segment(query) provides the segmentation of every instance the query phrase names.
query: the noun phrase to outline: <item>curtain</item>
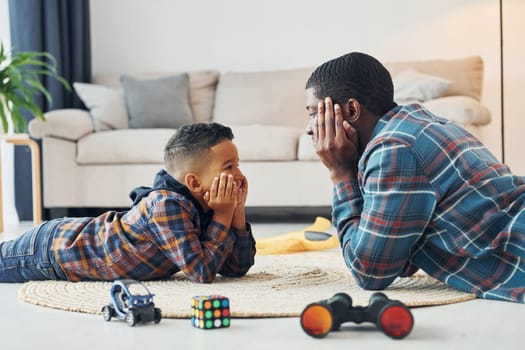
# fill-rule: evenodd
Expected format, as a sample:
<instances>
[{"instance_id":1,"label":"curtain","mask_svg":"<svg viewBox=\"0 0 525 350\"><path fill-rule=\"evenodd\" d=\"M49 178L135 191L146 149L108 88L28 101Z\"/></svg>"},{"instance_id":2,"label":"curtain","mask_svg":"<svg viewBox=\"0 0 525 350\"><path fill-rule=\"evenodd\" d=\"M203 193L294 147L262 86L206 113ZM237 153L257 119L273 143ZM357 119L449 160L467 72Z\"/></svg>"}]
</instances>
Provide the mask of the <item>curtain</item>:
<instances>
[{"instance_id":1,"label":"curtain","mask_svg":"<svg viewBox=\"0 0 525 350\"><path fill-rule=\"evenodd\" d=\"M89 13L89 0L9 0L9 7L11 42L13 52L22 51L46 51L53 55L57 61L58 73L72 84L74 82L90 82L91 76L90 22ZM15 147L15 202L19 216L21 220L32 220L31 168L30 154L26 147ZM64 108L83 108L82 103L73 92L68 92L60 83L53 79L43 79L42 83L50 91L52 98L52 104L47 103L43 96L36 96L35 99L44 112L55 109ZM33 118L28 112L25 116L27 122Z\"/></svg>"}]
</instances>

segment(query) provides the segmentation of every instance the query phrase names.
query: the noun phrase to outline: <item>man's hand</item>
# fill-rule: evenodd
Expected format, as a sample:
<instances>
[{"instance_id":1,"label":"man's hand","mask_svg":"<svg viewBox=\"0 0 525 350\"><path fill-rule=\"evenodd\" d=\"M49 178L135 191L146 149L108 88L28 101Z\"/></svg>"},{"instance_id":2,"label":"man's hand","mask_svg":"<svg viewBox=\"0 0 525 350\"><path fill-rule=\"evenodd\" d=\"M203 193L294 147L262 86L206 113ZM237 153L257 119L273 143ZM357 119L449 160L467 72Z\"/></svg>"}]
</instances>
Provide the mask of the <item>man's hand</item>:
<instances>
[{"instance_id":1,"label":"man's hand","mask_svg":"<svg viewBox=\"0 0 525 350\"><path fill-rule=\"evenodd\" d=\"M343 119L343 115L339 105L333 106L331 98L327 97L324 102L319 102L318 107L318 113L312 126L314 145L315 149L321 160L330 172L331 177L334 184L351 179L356 177L356 169L358 154L358 137L356 129L351 126L349 122Z\"/></svg>"},{"instance_id":2,"label":"man's hand","mask_svg":"<svg viewBox=\"0 0 525 350\"><path fill-rule=\"evenodd\" d=\"M204 198L207 202L209 208L214 210L214 220L224 225L225 227L230 228L232 221L234 211L238 203L237 194L238 196L238 189L233 176L222 173L219 177L214 177L209 191L205 193Z\"/></svg>"}]
</instances>

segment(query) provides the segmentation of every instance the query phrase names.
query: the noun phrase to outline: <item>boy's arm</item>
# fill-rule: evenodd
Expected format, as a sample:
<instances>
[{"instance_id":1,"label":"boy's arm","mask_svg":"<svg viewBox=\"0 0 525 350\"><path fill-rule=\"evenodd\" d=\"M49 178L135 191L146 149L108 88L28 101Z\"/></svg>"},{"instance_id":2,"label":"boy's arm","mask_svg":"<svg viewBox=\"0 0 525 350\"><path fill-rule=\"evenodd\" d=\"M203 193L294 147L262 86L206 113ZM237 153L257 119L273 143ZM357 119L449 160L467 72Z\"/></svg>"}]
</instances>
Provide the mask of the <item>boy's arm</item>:
<instances>
[{"instance_id":1,"label":"boy's arm","mask_svg":"<svg viewBox=\"0 0 525 350\"><path fill-rule=\"evenodd\" d=\"M206 283L212 282L226 259L231 253L235 242L234 238L225 226L218 222L212 220L205 232L200 232L193 222L192 217L198 215L191 202L173 197L162 198L156 202L150 215L149 225L156 242L165 255L193 282Z\"/></svg>"},{"instance_id":2,"label":"boy's arm","mask_svg":"<svg viewBox=\"0 0 525 350\"><path fill-rule=\"evenodd\" d=\"M234 229L243 231L247 230L247 223L245 217L245 206L247 198L248 192L248 183L247 178L243 176L241 180L237 184L237 204L234 210L232 219L231 228Z\"/></svg>"},{"instance_id":3,"label":"boy's arm","mask_svg":"<svg viewBox=\"0 0 525 350\"><path fill-rule=\"evenodd\" d=\"M237 204L234 211L231 225L230 234L234 237L235 241L231 254L228 257L219 273L224 276L235 277L239 277L245 275L254 263L254 257L256 252L255 245L255 241L252 234L250 224L246 222L245 213L245 207L248 191L248 183L247 178L243 176L237 183Z\"/></svg>"},{"instance_id":4,"label":"boy's arm","mask_svg":"<svg viewBox=\"0 0 525 350\"><path fill-rule=\"evenodd\" d=\"M227 230L230 229L233 219L235 209L237 205L237 186L232 175L228 175L222 172L219 176L213 178L210 190L205 193L204 200L207 201L208 207L213 210L213 221L222 224Z\"/></svg>"},{"instance_id":5,"label":"boy's arm","mask_svg":"<svg viewBox=\"0 0 525 350\"><path fill-rule=\"evenodd\" d=\"M254 263L254 259L256 252L256 243L252 233L250 224L246 223L244 229L232 228L230 231L233 236L235 241L231 252L225 261L219 273L224 276L233 277L240 277L245 275Z\"/></svg>"}]
</instances>

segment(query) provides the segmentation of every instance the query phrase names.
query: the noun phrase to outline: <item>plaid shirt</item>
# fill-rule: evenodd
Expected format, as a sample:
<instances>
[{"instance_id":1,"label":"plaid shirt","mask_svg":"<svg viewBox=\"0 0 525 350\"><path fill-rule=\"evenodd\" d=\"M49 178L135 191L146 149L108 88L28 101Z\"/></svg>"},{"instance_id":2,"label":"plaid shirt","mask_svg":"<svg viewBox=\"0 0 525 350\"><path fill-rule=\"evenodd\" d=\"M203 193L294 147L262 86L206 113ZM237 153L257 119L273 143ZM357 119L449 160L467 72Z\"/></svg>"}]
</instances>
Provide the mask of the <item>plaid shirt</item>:
<instances>
[{"instance_id":1,"label":"plaid shirt","mask_svg":"<svg viewBox=\"0 0 525 350\"><path fill-rule=\"evenodd\" d=\"M359 160L357 179L337 184L334 188L333 220L338 230L346 263L361 286L368 289L383 289L390 285L396 277L409 275L419 269L455 288L485 298L525 302L525 177L514 176L506 166L502 164L473 136L458 125L435 116L418 104L395 108L380 119L369 142Z\"/></svg>"},{"instance_id":2,"label":"plaid shirt","mask_svg":"<svg viewBox=\"0 0 525 350\"><path fill-rule=\"evenodd\" d=\"M203 225L201 213L192 200L178 193L167 190L154 190L126 212L109 211L98 217L92 218L66 218L58 228L54 238L53 247L58 262L70 281L88 280L113 280L121 278L130 278L140 280L149 280L166 278L181 270L193 282L212 282L217 273L227 276L235 277L244 275L254 263L255 243L249 223L246 230L226 229L222 224L209 220L207 225Z\"/></svg>"}]
</instances>

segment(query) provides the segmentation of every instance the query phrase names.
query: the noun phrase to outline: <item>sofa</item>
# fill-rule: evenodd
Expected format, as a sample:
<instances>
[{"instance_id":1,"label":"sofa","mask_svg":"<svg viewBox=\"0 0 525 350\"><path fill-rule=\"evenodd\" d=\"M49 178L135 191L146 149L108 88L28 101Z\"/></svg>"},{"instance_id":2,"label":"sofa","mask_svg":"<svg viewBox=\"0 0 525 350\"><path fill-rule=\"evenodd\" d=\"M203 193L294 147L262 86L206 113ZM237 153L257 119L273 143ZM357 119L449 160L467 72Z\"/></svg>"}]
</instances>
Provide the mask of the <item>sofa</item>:
<instances>
[{"instance_id":1,"label":"sofa","mask_svg":"<svg viewBox=\"0 0 525 350\"><path fill-rule=\"evenodd\" d=\"M304 131L308 118L305 109L304 84L314 68L251 72L222 72L210 70L183 72L178 71L147 74L106 74L94 76L91 84L74 84L75 90L86 106L86 110L78 109L58 109L45 114L46 121L33 120L28 124L31 138L42 139L43 202L44 208L125 208L131 204L128 194L132 188L143 185L150 186L155 174L162 166L163 148L177 126L189 121L222 123L232 128L239 151L241 169L249 179L248 208L287 208L298 213L305 209L330 207L332 199L332 185L327 171L314 152L311 139ZM385 62L394 79L396 101L400 103L420 102L436 114L463 125L475 134L477 128L490 122L490 111L480 102L483 82L483 60L479 57L467 57L458 59L396 62ZM152 122L162 110L178 122ZM179 105L171 109L168 105L174 101Z\"/></svg>"}]
</instances>

